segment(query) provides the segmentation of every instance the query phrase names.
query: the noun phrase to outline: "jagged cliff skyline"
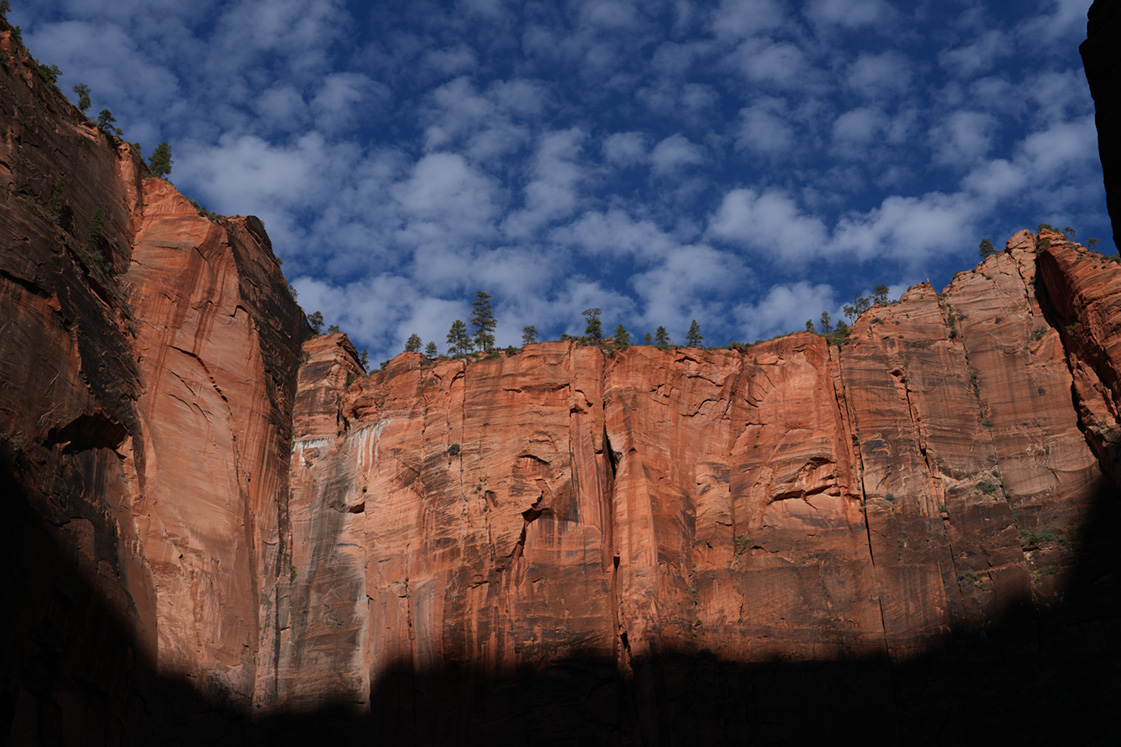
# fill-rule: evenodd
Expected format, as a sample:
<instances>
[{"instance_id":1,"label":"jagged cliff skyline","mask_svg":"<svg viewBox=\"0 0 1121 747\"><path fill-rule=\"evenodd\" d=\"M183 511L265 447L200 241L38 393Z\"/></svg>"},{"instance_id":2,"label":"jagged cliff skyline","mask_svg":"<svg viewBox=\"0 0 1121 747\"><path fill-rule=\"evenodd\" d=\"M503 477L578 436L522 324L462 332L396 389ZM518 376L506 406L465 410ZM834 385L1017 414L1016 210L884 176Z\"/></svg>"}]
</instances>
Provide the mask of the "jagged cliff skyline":
<instances>
[{"instance_id":1,"label":"jagged cliff skyline","mask_svg":"<svg viewBox=\"0 0 1121 747\"><path fill-rule=\"evenodd\" d=\"M609 330L621 321L636 337L663 324L679 342L694 317L712 343L753 340L792 331L825 309L836 317L851 295L887 282L895 295L927 277L941 289L954 271L973 266L982 236L995 242L1041 221L1110 243L1088 95L1077 54L1088 1L965 4L922 2L900 9L880 0L727 0L716 2L513 4L481 0L396 4L234 1L179 3L16 1L10 14L42 61L61 66L63 92L79 81L92 85L95 111L110 107L131 142L171 141L177 158L172 178L186 194L219 213L260 215L308 312L320 310L380 362L398 352L413 331L441 347L453 319L467 319L473 291L482 288L496 297L499 345L517 344L522 325L534 324L545 338L582 331L580 311L600 306Z\"/></svg>"}]
</instances>

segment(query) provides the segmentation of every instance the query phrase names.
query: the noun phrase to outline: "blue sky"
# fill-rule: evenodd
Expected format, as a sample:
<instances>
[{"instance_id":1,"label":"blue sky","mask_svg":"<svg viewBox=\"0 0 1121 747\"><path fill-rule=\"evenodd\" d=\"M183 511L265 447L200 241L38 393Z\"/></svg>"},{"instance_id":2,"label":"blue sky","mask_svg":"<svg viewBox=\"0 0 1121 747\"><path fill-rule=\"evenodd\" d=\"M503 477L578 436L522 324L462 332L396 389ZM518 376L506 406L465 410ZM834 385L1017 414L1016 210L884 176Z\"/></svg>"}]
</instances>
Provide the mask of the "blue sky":
<instances>
[{"instance_id":1,"label":"blue sky","mask_svg":"<svg viewBox=\"0 0 1121 747\"><path fill-rule=\"evenodd\" d=\"M544 338L583 333L582 309L599 306L608 332L621 322L637 337L661 324L680 342L695 317L710 344L755 340L790 331L884 282L897 293L927 277L939 288L977 262L979 239L990 236L999 249L1014 231L1044 221L1102 239L1098 250L1113 253L1090 98L1078 54L1090 0L1021 0L1017 2L814 0L519 2L496 0L345 2L341 0L14 0L10 18L40 61L61 66L63 91L82 81L92 87L93 111L111 108L128 140L141 142L146 157L160 140L173 146L175 185L213 211L262 217L303 307L339 324L376 363L400 351L412 331L444 348L451 321L468 318L476 289L493 295L500 345L519 344L522 326L533 323Z\"/></svg>"}]
</instances>

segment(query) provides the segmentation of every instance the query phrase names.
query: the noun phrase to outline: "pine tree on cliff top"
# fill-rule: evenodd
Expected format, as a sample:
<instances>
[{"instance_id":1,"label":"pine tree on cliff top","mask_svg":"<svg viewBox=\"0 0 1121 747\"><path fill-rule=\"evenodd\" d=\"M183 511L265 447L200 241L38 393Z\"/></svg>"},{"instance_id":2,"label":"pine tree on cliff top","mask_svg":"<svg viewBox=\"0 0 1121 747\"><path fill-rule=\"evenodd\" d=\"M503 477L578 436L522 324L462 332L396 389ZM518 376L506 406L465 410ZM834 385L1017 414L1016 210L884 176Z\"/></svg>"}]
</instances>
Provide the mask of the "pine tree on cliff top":
<instances>
[{"instance_id":1,"label":"pine tree on cliff top","mask_svg":"<svg viewBox=\"0 0 1121 747\"><path fill-rule=\"evenodd\" d=\"M160 178L166 178L171 172L173 163L171 149L167 142L161 142L156 148L149 160L148 167L151 175Z\"/></svg>"},{"instance_id":2,"label":"pine tree on cliff top","mask_svg":"<svg viewBox=\"0 0 1121 747\"><path fill-rule=\"evenodd\" d=\"M473 345L465 324L462 320L457 319L453 323L447 336L448 350L448 355L453 357L467 354L473 351Z\"/></svg>"},{"instance_id":3,"label":"pine tree on cliff top","mask_svg":"<svg viewBox=\"0 0 1121 747\"><path fill-rule=\"evenodd\" d=\"M688 347L695 348L701 347L704 339L703 335L701 333L700 326L696 320L692 320L691 325L687 333L686 341Z\"/></svg>"},{"instance_id":4,"label":"pine tree on cliff top","mask_svg":"<svg viewBox=\"0 0 1121 747\"><path fill-rule=\"evenodd\" d=\"M621 323L616 328L613 335L613 341L617 349L624 349L630 346L631 342L630 334Z\"/></svg>"},{"instance_id":5,"label":"pine tree on cliff top","mask_svg":"<svg viewBox=\"0 0 1121 747\"><path fill-rule=\"evenodd\" d=\"M602 340L602 325L600 319L601 309L597 308L590 308L583 311L582 315L586 317L587 323L585 331L585 336L594 341L598 341Z\"/></svg>"},{"instance_id":6,"label":"pine tree on cliff top","mask_svg":"<svg viewBox=\"0 0 1121 747\"><path fill-rule=\"evenodd\" d=\"M85 117L87 114L87 110L91 107L90 90L88 85L80 83L73 86L73 90L78 96L77 106Z\"/></svg>"},{"instance_id":7,"label":"pine tree on cliff top","mask_svg":"<svg viewBox=\"0 0 1121 747\"><path fill-rule=\"evenodd\" d=\"M473 303L473 311L470 321L475 331L474 336L474 343L480 350L491 351L495 343L494 332L496 324L490 301L490 295L481 290L476 292L476 299Z\"/></svg>"}]
</instances>

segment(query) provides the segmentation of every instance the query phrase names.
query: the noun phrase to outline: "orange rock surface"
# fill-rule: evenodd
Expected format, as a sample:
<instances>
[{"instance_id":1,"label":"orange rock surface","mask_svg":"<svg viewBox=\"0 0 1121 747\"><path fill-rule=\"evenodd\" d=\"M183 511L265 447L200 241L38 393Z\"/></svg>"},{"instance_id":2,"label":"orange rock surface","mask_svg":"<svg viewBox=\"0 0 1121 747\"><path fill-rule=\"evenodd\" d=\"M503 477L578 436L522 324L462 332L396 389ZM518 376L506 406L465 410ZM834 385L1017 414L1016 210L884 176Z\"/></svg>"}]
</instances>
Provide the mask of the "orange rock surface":
<instances>
[{"instance_id":1,"label":"orange rock surface","mask_svg":"<svg viewBox=\"0 0 1121 747\"><path fill-rule=\"evenodd\" d=\"M841 348L805 332L740 350L603 350L569 342L536 344L513 356L431 363L412 353L399 356L383 371L345 383L358 372L353 351L332 336L309 341L296 407L291 499L294 572L277 690L280 705L307 706L328 691L362 704L383 672L403 665L417 671L469 665L491 672L578 654L611 660L622 674L643 658L667 652L705 652L730 661L831 660L881 656L902 662L931 650L954 629L984 624L1021 605L1054 605L1075 557L1071 549L1117 441L1118 266L1053 234L1038 238L1023 231L1001 253L957 277L941 295L925 285L863 315ZM1074 358L1068 357L1069 317L1082 325Z\"/></svg>"},{"instance_id":2,"label":"orange rock surface","mask_svg":"<svg viewBox=\"0 0 1121 747\"><path fill-rule=\"evenodd\" d=\"M164 733L167 713L184 725L220 702L249 711L259 671L275 670L277 646L276 604L290 456L291 404L306 321L289 294L260 222L256 218L208 220L164 180L146 178L138 153L98 132L38 75L35 63L6 28L0 36L0 116L7 134L0 144L0 476L0 495L10 502L3 540L7 573L1 649L4 675L2 732L10 744L148 743ZM179 682L198 695L191 706L178 694Z\"/></svg>"}]
</instances>

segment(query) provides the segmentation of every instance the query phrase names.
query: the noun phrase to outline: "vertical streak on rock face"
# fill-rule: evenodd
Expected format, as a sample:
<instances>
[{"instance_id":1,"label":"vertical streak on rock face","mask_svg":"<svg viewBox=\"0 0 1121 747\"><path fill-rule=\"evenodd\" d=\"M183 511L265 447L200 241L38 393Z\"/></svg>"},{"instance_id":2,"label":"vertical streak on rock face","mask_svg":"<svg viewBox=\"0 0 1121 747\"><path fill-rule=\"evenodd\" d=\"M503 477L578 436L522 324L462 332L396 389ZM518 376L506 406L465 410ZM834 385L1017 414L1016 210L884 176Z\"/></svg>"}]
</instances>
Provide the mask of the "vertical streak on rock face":
<instances>
[{"instance_id":1,"label":"vertical streak on rock face","mask_svg":"<svg viewBox=\"0 0 1121 747\"><path fill-rule=\"evenodd\" d=\"M188 677L202 696L187 711L212 696L246 707L253 697L259 656L268 661L275 610L278 507L287 490L287 432L304 320L288 293L262 227L255 219L207 221L163 180L142 180L143 165L131 147L101 134L39 74L38 64L0 22L0 236L0 443L0 491L16 503L5 534L9 575L24 578L27 589L10 595L12 612L4 614L6 681L22 704L12 734L67 734L65 742L153 742L147 723L163 716L162 692L154 692L151 670Z\"/></svg>"},{"instance_id":2,"label":"vertical streak on rock face","mask_svg":"<svg viewBox=\"0 0 1121 747\"><path fill-rule=\"evenodd\" d=\"M1085 512L1098 468L1068 397L1073 381L1060 337L1036 297L1035 236L1014 236L1006 252L957 277L943 296L919 285L898 302L863 315L845 346L831 349L817 335L797 334L740 351L659 350L641 346L614 352L566 343L537 344L510 358L430 363L415 355L398 356L386 370L345 386L353 355L327 337L309 343L298 418L292 506L308 506L306 522L293 521L294 558L342 596L337 617L324 620L322 599L292 605L306 622L291 629L285 650L302 661L281 676L292 702L329 691L361 703L370 685L398 663L412 670L476 664L489 671L586 652L614 659L623 673L649 653L707 650L743 662L779 656L816 660L881 653L903 660L929 649L956 624L975 625L1019 604L1049 604L1074 556L1066 547ZM1078 276L1060 268L1056 234L1049 262L1085 305L1054 313L1087 320L1085 360L1097 377L1081 418L1113 422L1115 369L1094 339L1116 336L1108 293L1077 290ZM314 518L322 510L341 518L342 525ZM1085 274L1088 289L1103 282Z\"/></svg>"},{"instance_id":3,"label":"vertical streak on rock face","mask_svg":"<svg viewBox=\"0 0 1121 747\"><path fill-rule=\"evenodd\" d=\"M1086 512L1098 470L1068 402L1071 379L1057 332L1050 327L1034 295L1035 241L1026 231L1011 239L1008 250L955 279L940 299L928 287L913 288L898 304L869 311L854 328L852 342L842 350L842 368L861 452L870 529L887 635L894 651L916 650L950 623L979 621L996 610L1055 593L1054 572L1072 562L1062 543L1071 541ZM1034 536L1052 537L1039 548Z\"/></svg>"},{"instance_id":4,"label":"vertical streak on rock face","mask_svg":"<svg viewBox=\"0 0 1121 747\"><path fill-rule=\"evenodd\" d=\"M1117 264L1072 244L1054 242L1040 253L1039 274L1043 281L1041 295L1048 311L1054 315L1054 324L1067 352L1067 360L1074 383L1073 394L1078 422L1103 469L1116 485L1121 486L1121 415L1121 281L1116 272Z\"/></svg>"},{"instance_id":5,"label":"vertical streak on rock face","mask_svg":"<svg viewBox=\"0 0 1121 747\"><path fill-rule=\"evenodd\" d=\"M292 707L321 703L323 693L342 692L361 693L369 689L361 667L355 667L351 660L361 656L363 624L368 613L363 581L363 564L353 543L364 538L353 536L364 516L366 492L360 479L350 479L354 472L339 473L340 464L357 465L359 474L376 450L379 426L357 429L349 441L343 438L342 397L349 380L361 372L354 349L342 334L323 336L306 343L294 411L288 534L283 544L290 550L281 558L280 645L277 675L279 703Z\"/></svg>"},{"instance_id":6,"label":"vertical streak on rock face","mask_svg":"<svg viewBox=\"0 0 1121 747\"><path fill-rule=\"evenodd\" d=\"M138 404L145 427L144 502L134 507L147 558L156 580L160 670L197 678L197 686L248 707L254 695L258 652L262 649L262 617L267 651L277 567L277 500L283 496L287 457L284 449L291 374L293 316L273 300L285 292L278 284L274 259L263 260L258 241L247 222L220 224L204 218L165 181L152 179L144 181L144 219L137 234L127 281L133 310L139 319L135 341L144 388Z\"/></svg>"}]
</instances>

